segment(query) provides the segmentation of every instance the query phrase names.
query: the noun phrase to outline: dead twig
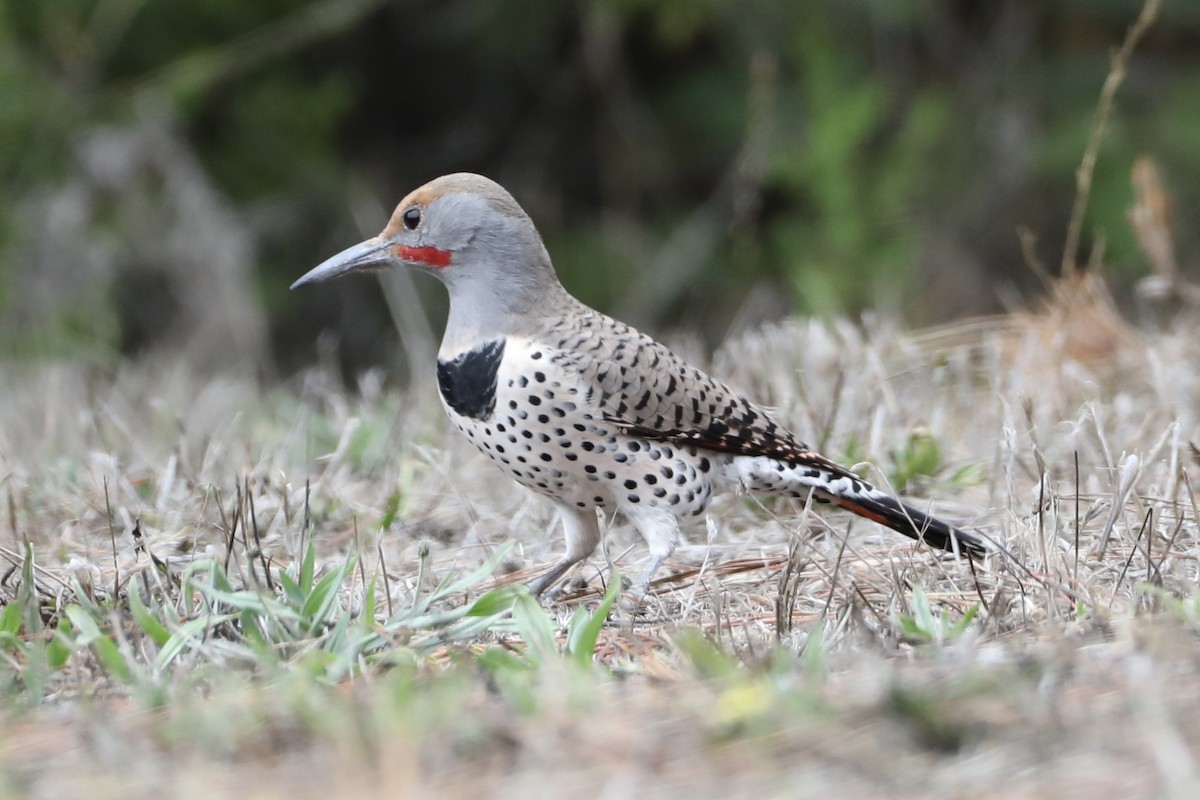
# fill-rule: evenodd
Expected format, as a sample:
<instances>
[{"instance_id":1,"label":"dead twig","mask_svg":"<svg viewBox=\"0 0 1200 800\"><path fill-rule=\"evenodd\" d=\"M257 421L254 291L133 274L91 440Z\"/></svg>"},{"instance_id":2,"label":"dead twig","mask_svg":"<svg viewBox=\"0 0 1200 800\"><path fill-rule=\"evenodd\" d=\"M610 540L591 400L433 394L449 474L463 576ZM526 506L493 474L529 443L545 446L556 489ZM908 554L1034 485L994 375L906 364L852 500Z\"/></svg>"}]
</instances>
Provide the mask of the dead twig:
<instances>
[{"instance_id":1,"label":"dead twig","mask_svg":"<svg viewBox=\"0 0 1200 800\"><path fill-rule=\"evenodd\" d=\"M1161 6L1161 0L1146 0L1137 19L1128 31L1122 45L1113 56L1112 65L1102 88L1094 121L1079 169L1076 175L1076 194L1069 222L1064 246L1061 269L1063 277L1073 277L1077 269L1077 258L1082 226L1088 203L1097 158L1114 102L1115 95L1125 77L1129 61L1137 45L1156 19Z\"/></svg>"}]
</instances>

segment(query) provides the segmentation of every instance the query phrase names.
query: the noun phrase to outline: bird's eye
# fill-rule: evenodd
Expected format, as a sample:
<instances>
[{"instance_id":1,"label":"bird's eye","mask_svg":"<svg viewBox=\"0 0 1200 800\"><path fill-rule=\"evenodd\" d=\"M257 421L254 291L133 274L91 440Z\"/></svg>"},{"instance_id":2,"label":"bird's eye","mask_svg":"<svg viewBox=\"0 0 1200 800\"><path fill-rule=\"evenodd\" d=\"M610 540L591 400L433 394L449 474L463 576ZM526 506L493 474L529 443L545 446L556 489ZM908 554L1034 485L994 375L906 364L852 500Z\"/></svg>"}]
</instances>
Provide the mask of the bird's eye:
<instances>
[{"instance_id":1,"label":"bird's eye","mask_svg":"<svg viewBox=\"0 0 1200 800\"><path fill-rule=\"evenodd\" d=\"M417 227L421 220L421 211L419 207L413 206L406 210L403 214L402 219L405 226L408 230L413 230Z\"/></svg>"}]
</instances>

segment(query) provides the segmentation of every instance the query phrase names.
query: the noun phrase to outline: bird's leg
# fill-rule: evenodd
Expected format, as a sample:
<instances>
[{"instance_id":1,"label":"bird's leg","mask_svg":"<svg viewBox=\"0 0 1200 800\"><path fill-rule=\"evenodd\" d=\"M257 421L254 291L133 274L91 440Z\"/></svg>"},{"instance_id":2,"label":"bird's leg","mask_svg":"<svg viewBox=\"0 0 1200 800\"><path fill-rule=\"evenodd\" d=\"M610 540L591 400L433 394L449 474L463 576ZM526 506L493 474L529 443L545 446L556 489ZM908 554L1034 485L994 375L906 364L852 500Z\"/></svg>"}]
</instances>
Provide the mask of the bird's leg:
<instances>
[{"instance_id":1,"label":"bird's leg","mask_svg":"<svg viewBox=\"0 0 1200 800\"><path fill-rule=\"evenodd\" d=\"M679 538L679 521L672 512L666 509L640 508L634 513L627 508L624 512L647 544L650 552L651 559L649 565L633 583L627 596L635 606L644 597L655 574L674 550Z\"/></svg>"},{"instance_id":2,"label":"bird's leg","mask_svg":"<svg viewBox=\"0 0 1200 800\"><path fill-rule=\"evenodd\" d=\"M566 554L545 573L530 583L528 587L535 597L539 597L570 569L593 552L600 539L599 522L594 509L580 509L560 507L566 545Z\"/></svg>"},{"instance_id":3,"label":"bird's leg","mask_svg":"<svg viewBox=\"0 0 1200 800\"><path fill-rule=\"evenodd\" d=\"M650 563L634 582L629 590L628 594L630 598L638 602L643 598L648 590L649 585L656 573L668 556L665 554L653 555Z\"/></svg>"},{"instance_id":4,"label":"bird's leg","mask_svg":"<svg viewBox=\"0 0 1200 800\"><path fill-rule=\"evenodd\" d=\"M565 557L557 562L546 572L528 584L529 591L536 597L541 597L546 590L556 582L561 576L582 559L573 559Z\"/></svg>"}]
</instances>

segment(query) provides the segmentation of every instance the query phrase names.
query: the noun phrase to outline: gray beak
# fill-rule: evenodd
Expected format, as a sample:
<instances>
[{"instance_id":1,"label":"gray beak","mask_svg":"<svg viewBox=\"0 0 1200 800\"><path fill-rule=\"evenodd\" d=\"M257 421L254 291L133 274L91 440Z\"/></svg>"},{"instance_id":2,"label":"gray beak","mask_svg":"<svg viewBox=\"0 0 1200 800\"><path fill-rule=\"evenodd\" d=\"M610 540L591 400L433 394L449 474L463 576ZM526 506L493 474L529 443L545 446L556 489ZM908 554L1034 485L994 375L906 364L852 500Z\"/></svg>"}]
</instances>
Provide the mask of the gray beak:
<instances>
[{"instance_id":1,"label":"gray beak","mask_svg":"<svg viewBox=\"0 0 1200 800\"><path fill-rule=\"evenodd\" d=\"M389 252L389 241L376 237L353 246L328 259L301 277L291 285L291 289L335 278L356 270L382 267L394 263L395 259Z\"/></svg>"}]
</instances>

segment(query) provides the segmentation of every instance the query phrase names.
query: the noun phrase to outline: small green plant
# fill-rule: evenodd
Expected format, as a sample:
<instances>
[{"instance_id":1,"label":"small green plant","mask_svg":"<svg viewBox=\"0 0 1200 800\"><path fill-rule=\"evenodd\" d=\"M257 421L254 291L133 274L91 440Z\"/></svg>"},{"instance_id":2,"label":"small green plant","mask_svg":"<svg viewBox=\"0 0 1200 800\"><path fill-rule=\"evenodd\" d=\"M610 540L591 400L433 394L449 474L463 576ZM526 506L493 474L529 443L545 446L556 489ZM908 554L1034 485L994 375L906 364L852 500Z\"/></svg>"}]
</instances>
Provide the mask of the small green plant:
<instances>
[{"instance_id":1,"label":"small green plant","mask_svg":"<svg viewBox=\"0 0 1200 800\"><path fill-rule=\"evenodd\" d=\"M946 469L938 440L928 428L920 427L912 431L903 447L890 453L891 467L888 478L897 493L913 492L922 481L936 480L950 487L961 488L977 485L983 480L985 472L981 464L973 462L960 467L947 477L939 478Z\"/></svg>"},{"instance_id":2,"label":"small green plant","mask_svg":"<svg viewBox=\"0 0 1200 800\"><path fill-rule=\"evenodd\" d=\"M1183 594L1146 582L1138 582L1134 587L1165 613L1170 615L1196 630L1200 630L1200 590L1193 589L1190 594ZM1091 611L1081 604L1076 616L1082 619Z\"/></svg>"},{"instance_id":3,"label":"small green plant","mask_svg":"<svg viewBox=\"0 0 1200 800\"><path fill-rule=\"evenodd\" d=\"M937 440L927 428L917 428L911 432L903 448L892 452L891 457L893 464L892 473L889 477L893 486L897 492L904 493L912 483L920 478L932 478L943 468L940 447Z\"/></svg>"},{"instance_id":4,"label":"small green plant","mask_svg":"<svg viewBox=\"0 0 1200 800\"><path fill-rule=\"evenodd\" d=\"M488 578L509 550L503 547L477 569L463 577L446 576L435 589L416 598L410 606L381 621L377 619L376 579L369 580L358 610L342 597L358 562L352 553L323 575L316 572L314 547L310 542L303 559L275 575L277 583L236 587L219 561L196 562L175 582L148 592L138 577L131 581L123 598L113 607L104 606L79 589L64 608L53 636L44 636L32 585L32 553L27 556L28 579L0 614L0 648L30 699L41 698L47 677L67 665L70 658L87 652L112 687L125 687L149 705L161 705L171 681L181 674L200 681L212 669L243 669L248 673L296 670L329 684L353 675L367 665L403 662L417 663L441 646L469 641L494 630L510 631L513 603L525 590L510 585L494 588L465 603L459 598Z\"/></svg>"},{"instance_id":5,"label":"small green plant","mask_svg":"<svg viewBox=\"0 0 1200 800\"><path fill-rule=\"evenodd\" d=\"M674 638L673 643L690 664L693 670L702 680L721 680L731 678L740 668L740 663L736 657L722 648L698 630L689 628L684 630Z\"/></svg>"},{"instance_id":6,"label":"small green plant","mask_svg":"<svg viewBox=\"0 0 1200 800\"><path fill-rule=\"evenodd\" d=\"M564 676L573 685L581 685L578 679L593 675L596 643L620 592L620 577L614 574L600 603L591 613L582 605L577 608L567 626L565 643L560 647L554 624L540 604L524 587L520 587L511 608L513 627L524 643L522 648L492 646L478 656L477 662L522 714L536 711L540 685L554 676Z\"/></svg>"},{"instance_id":7,"label":"small green plant","mask_svg":"<svg viewBox=\"0 0 1200 800\"><path fill-rule=\"evenodd\" d=\"M910 613L900 615L898 623L901 633L908 639L923 643L932 643L939 646L962 635L969 627L980 609L978 604L972 605L960 619L952 621L945 608L938 614L934 613L927 595L920 586L913 586L909 605Z\"/></svg>"},{"instance_id":8,"label":"small green plant","mask_svg":"<svg viewBox=\"0 0 1200 800\"><path fill-rule=\"evenodd\" d=\"M20 583L13 596L0 611L0 696L14 695L36 703L44 694L52 675L64 666L69 654L58 640L44 626L42 604L36 588L34 553L31 545L26 540L20 574Z\"/></svg>"}]
</instances>

